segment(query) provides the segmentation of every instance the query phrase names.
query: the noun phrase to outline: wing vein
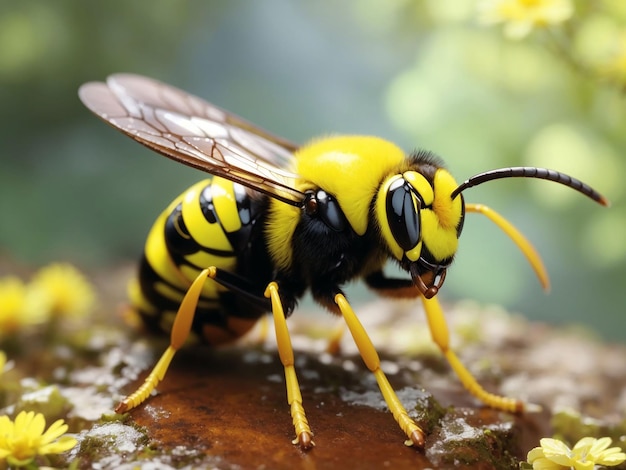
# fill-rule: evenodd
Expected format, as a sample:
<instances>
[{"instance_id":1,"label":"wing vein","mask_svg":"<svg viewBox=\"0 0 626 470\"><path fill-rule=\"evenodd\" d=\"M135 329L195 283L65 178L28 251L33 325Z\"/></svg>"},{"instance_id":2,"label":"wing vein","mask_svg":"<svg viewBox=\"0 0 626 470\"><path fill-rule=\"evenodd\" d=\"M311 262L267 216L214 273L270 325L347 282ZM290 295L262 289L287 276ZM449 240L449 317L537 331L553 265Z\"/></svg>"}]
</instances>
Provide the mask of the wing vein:
<instances>
[{"instance_id":1,"label":"wing vein","mask_svg":"<svg viewBox=\"0 0 626 470\"><path fill-rule=\"evenodd\" d=\"M304 194L295 187L300 180L299 176L289 172L297 145L269 133L241 118L195 96L171 86L143 76L127 74L117 74L109 77L106 82L92 82L84 84L79 91L80 98L89 109L106 122L147 147L167 157L214 175L226 178L281 201L296 206L303 206Z\"/></svg>"}]
</instances>

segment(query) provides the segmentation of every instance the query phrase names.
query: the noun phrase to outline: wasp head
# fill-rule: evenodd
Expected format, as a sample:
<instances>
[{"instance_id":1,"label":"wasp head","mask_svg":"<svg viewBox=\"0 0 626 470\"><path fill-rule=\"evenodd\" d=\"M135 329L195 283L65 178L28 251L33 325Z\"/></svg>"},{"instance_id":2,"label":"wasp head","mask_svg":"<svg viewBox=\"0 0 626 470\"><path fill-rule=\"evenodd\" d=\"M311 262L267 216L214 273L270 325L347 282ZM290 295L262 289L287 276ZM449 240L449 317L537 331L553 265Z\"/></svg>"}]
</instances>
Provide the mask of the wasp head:
<instances>
[{"instance_id":1,"label":"wasp head","mask_svg":"<svg viewBox=\"0 0 626 470\"><path fill-rule=\"evenodd\" d=\"M376 199L375 212L380 228L381 235L394 258L398 260L403 269L409 272L415 285L425 298L432 298L443 284L447 270L456 252L464 218L464 203L462 197L451 198L452 191L458 186L449 172L438 165L423 163L413 169L388 177L381 186Z\"/></svg>"}]
</instances>

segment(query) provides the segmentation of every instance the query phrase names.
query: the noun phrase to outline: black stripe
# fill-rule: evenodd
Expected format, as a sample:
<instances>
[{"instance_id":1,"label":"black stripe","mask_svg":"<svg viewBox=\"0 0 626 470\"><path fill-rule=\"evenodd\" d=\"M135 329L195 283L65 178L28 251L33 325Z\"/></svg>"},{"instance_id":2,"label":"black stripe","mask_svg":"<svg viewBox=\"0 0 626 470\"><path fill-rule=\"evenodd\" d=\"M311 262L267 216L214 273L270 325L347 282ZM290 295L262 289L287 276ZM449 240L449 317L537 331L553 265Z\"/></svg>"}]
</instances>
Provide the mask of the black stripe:
<instances>
[{"instance_id":1,"label":"black stripe","mask_svg":"<svg viewBox=\"0 0 626 470\"><path fill-rule=\"evenodd\" d=\"M213 200L211 188L212 185L210 181L209 184L202 190L200 194L199 201L201 209L206 221L211 224L219 223L219 219L214 205Z\"/></svg>"},{"instance_id":2,"label":"black stripe","mask_svg":"<svg viewBox=\"0 0 626 470\"><path fill-rule=\"evenodd\" d=\"M164 235L167 248L172 258L178 258L199 252L203 252L220 257L232 257L236 255L232 250L222 250L214 249L200 245L190 234L184 220L184 216L182 208L182 204L178 204L167 218L164 227Z\"/></svg>"}]
</instances>

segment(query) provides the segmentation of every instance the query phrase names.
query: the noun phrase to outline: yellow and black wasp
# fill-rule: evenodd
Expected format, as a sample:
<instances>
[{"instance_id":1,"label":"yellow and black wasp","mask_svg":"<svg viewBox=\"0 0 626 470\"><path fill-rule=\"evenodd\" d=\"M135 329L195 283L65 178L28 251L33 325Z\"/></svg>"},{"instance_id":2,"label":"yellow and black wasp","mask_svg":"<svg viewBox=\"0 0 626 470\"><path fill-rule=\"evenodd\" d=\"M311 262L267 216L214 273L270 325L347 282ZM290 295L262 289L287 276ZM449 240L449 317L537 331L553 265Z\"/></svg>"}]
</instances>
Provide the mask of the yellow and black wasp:
<instances>
[{"instance_id":1,"label":"yellow and black wasp","mask_svg":"<svg viewBox=\"0 0 626 470\"><path fill-rule=\"evenodd\" d=\"M142 404L163 378L173 356L192 330L212 346L232 341L246 333L265 312L273 313L279 355L285 371L287 394L296 435L294 442L306 449L313 445L294 366L294 357L286 321L308 289L315 300L330 311L343 316L367 367L372 371L389 408L407 438L406 444L424 447L424 432L407 414L380 367L379 355L340 288L351 279L363 279L368 286L383 296L419 298L423 303L432 336L465 387L484 403L498 409L519 413L527 407L522 401L492 394L482 388L449 347L448 330L437 296L457 250L466 212L478 212L488 217L510 236L527 257L545 288L549 282L541 260L527 240L507 221L485 205L464 203L463 190L491 180L515 177L539 178L569 186L606 207L609 202L593 188L558 171L531 167L502 168L481 173L458 185L437 156L423 150L409 155L387 140L366 136L333 136L320 138L300 147L188 93L146 77L119 73L102 82L85 83L78 92L83 103L100 118L156 152L214 175L188 189L160 215L148 236L137 282L131 286L131 302L150 328L171 330L171 344L142 386L117 406L120 413ZM382 268L391 259L410 275L406 278L388 278Z\"/></svg>"}]
</instances>

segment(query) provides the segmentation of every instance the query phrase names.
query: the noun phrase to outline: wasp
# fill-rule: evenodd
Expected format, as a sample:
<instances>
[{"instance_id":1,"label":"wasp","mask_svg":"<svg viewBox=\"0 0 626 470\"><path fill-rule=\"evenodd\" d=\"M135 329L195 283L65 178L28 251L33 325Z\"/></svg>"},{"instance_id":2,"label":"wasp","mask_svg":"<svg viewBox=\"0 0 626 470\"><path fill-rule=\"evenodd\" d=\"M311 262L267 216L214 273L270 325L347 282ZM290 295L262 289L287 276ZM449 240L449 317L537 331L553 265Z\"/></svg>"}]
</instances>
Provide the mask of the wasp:
<instances>
[{"instance_id":1,"label":"wasp","mask_svg":"<svg viewBox=\"0 0 626 470\"><path fill-rule=\"evenodd\" d=\"M328 311L343 317L367 368L373 373L392 415L407 438L405 444L424 448L425 434L405 410L380 367L380 357L341 288L346 282L359 278L383 297L421 299L433 339L466 389L486 405L512 413L530 408L523 401L490 393L479 384L450 347L447 325L437 296L455 256L467 212L483 214L507 234L523 252L546 289L549 282L545 268L530 242L512 225L488 206L464 202L464 190L495 179L519 177L544 179L570 187L602 205L610 204L600 193L577 179L550 169L530 167L501 168L474 175L459 185L437 156L425 150L407 154L394 144L378 137L353 135L321 137L301 146L275 136L241 118L184 91L143 76L116 73L103 82L88 82L79 89L80 100L97 116L140 143L169 158L211 174L213 178L198 182L182 194L160 215L148 235L137 279L130 287L130 300L149 328L170 330L170 345L142 385L118 405L116 412L125 412L143 403L163 378L172 358L192 331L212 346L231 342L244 334L267 312L272 312L279 356L284 369L287 397L296 437L293 442L308 450L314 445L294 365L294 355L286 321L306 291ZM388 261L396 262L408 277L388 277L382 269Z\"/></svg>"}]
</instances>

